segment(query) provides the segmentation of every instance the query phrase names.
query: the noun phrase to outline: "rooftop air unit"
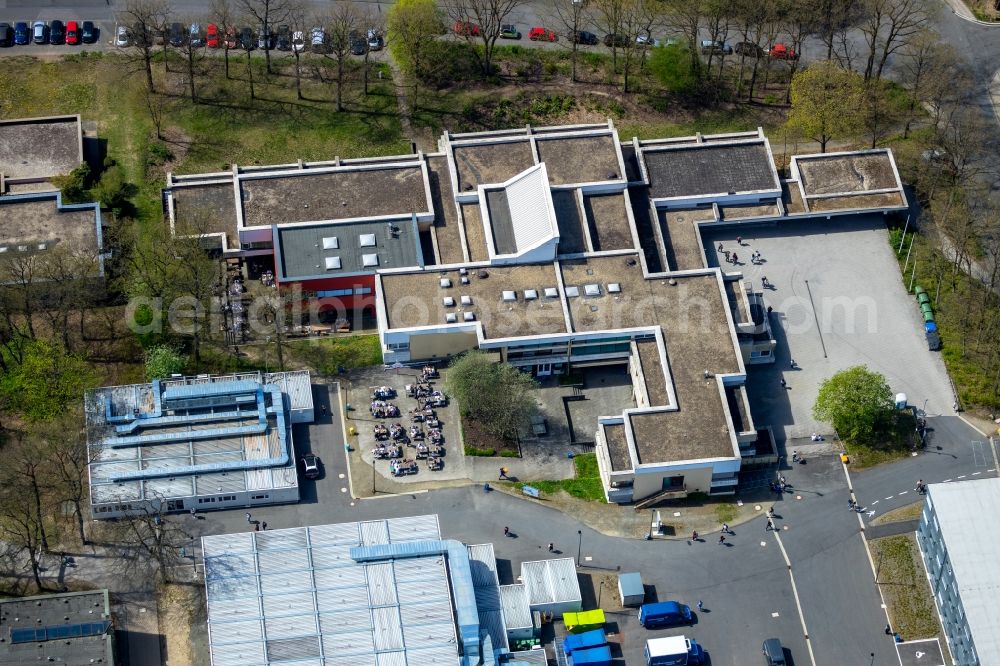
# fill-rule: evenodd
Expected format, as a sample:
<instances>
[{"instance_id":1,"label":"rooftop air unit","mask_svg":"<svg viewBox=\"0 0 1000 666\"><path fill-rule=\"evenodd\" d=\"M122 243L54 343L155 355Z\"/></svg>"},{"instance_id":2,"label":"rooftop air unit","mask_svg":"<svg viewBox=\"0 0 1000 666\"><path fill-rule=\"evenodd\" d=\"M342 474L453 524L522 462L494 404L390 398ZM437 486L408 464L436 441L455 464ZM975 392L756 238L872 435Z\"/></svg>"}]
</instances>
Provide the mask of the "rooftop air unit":
<instances>
[{"instance_id":1,"label":"rooftop air unit","mask_svg":"<svg viewBox=\"0 0 1000 666\"><path fill-rule=\"evenodd\" d=\"M586 296L591 297L597 297L601 295L601 287L597 284L588 284L584 286L584 292Z\"/></svg>"},{"instance_id":2,"label":"rooftop air unit","mask_svg":"<svg viewBox=\"0 0 1000 666\"><path fill-rule=\"evenodd\" d=\"M538 297L538 293L535 289L524 290L524 296L525 300L536 300Z\"/></svg>"},{"instance_id":3,"label":"rooftop air unit","mask_svg":"<svg viewBox=\"0 0 1000 666\"><path fill-rule=\"evenodd\" d=\"M502 293L502 300L505 302L516 302L516 292L509 290L504 290Z\"/></svg>"}]
</instances>

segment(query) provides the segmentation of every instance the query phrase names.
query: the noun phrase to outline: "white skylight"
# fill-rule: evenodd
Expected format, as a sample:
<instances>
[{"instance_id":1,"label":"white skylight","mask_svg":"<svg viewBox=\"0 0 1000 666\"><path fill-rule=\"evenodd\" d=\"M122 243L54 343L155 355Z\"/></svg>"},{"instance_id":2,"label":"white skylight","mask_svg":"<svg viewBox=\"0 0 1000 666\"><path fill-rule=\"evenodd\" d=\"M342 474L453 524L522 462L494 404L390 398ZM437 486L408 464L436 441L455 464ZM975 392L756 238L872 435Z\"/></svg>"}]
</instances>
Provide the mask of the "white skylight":
<instances>
[{"instance_id":1,"label":"white skylight","mask_svg":"<svg viewBox=\"0 0 1000 666\"><path fill-rule=\"evenodd\" d=\"M472 300L471 296L467 295L462 295L461 298L461 303L463 306L467 306L472 305Z\"/></svg>"},{"instance_id":2,"label":"white skylight","mask_svg":"<svg viewBox=\"0 0 1000 666\"><path fill-rule=\"evenodd\" d=\"M606 286L609 293L621 293L621 285L618 283L610 283Z\"/></svg>"},{"instance_id":3,"label":"white skylight","mask_svg":"<svg viewBox=\"0 0 1000 666\"><path fill-rule=\"evenodd\" d=\"M339 242L336 236L330 237L324 237L322 240L322 245L323 249L327 250L334 249L339 249Z\"/></svg>"},{"instance_id":4,"label":"white skylight","mask_svg":"<svg viewBox=\"0 0 1000 666\"><path fill-rule=\"evenodd\" d=\"M455 303L454 299L451 297L446 297L442 299L443 301L443 305L446 307L452 307L456 304Z\"/></svg>"},{"instance_id":5,"label":"white skylight","mask_svg":"<svg viewBox=\"0 0 1000 666\"><path fill-rule=\"evenodd\" d=\"M570 286L565 288L565 293L567 297L579 297L579 291L578 287L574 286Z\"/></svg>"},{"instance_id":6,"label":"white skylight","mask_svg":"<svg viewBox=\"0 0 1000 666\"><path fill-rule=\"evenodd\" d=\"M456 323L457 321L457 317L456 313L447 313L446 316L446 322L449 323Z\"/></svg>"},{"instance_id":7,"label":"white skylight","mask_svg":"<svg viewBox=\"0 0 1000 666\"><path fill-rule=\"evenodd\" d=\"M558 298L558 289L554 287L544 288L544 294L546 298Z\"/></svg>"},{"instance_id":8,"label":"white skylight","mask_svg":"<svg viewBox=\"0 0 1000 666\"><path fill-rule=\"evenodd\" d=\"M475 314L472 312L465 312L463 316L464 320L468 322L470 321L474 321L475 319Z\"/></svg>"},{"instance_id":9,"label":"white skylight","mask_svg":"<svg viewBox=\"0 0 1000 666\"><path fill-rule=\"evenodd\" d=\"M504 290L502 293L502 300L505 302L512 302L516 301L516 292L511 290Z\"/></svg>"},{"instance_id":10,"label":"white skylight","mask_svg":"<svg viewBox=\"0 0 1000 666\"><path fill-rule=\"evenodd\" d=\"M379 265L378 255L374 253L370 254L366 254L362 255L362 262L364 267L374 267Z\"/></svg>"},{"instance_id":11,"label":"white skylight","mask_svg":"<svg viewBox=\"0 0 1000 666\"><path fill-rule=\"evenodd\" d=\"M327 256L325 260L326 269L328 270L341 269L341 260L339 256Z\"/></svg>"},{"instance_id":12,"label":"white skylight","mask_svg":"<svg viewBox=\"0 0 1000 666\"><path fill-rule=\"evenodd\" d=\"M440 286L443 288L450 288L452 285L451 280L447 278L441 278L440 281Z\"/></svg>"},{"instance_id":13,"label":"white skylight","mask_svg":"<svg viewBox=\"0 0 1000 666\"><path fill-rule=\"evenodd\" d=\"M584 292L586 296L594 297L601 295L601 287L597 284L588 284L584 286Z\"/></svg>"},{"instance_id":14,"label":"white skylight","mask_svg":"<svg viewBox=\"0 0 1000 666\"><path fill-rule=\"evenodd\" d=\"M538 293L535 289L524 290L524 296L525 300L534 300L538 298Z\"/></svg>"},{"instance_id":15,"label":"white skylight","mask_svg":"<svg viewBox=\"0 0 1000 666\"><path fill-rule=\"evenodd\" d=\"M359 237L359 245L362 247L372 247L376 246L376 238L375 234L361 234Z\"/></svg>"}]
</instances>

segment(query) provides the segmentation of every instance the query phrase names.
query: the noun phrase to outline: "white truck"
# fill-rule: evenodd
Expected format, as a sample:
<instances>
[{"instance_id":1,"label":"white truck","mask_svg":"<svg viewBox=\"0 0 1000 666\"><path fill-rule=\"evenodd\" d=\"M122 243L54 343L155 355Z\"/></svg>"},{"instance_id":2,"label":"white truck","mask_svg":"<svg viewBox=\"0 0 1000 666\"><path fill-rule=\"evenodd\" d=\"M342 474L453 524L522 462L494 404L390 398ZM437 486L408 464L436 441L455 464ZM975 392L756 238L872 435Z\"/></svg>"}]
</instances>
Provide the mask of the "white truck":
<instances>
[{"instance_id":1,"label":"white truck","mask_svg":"<svg viewBox=\"0 0 1000 666\"><path fill-rule=\"evenodd\" d=\"M646 666L700 666L704 663L705 653L701 646L694 639L688 639L683 636L675 636L650 639L647 640L645 650Z\"/></svg>"}]
</instances>

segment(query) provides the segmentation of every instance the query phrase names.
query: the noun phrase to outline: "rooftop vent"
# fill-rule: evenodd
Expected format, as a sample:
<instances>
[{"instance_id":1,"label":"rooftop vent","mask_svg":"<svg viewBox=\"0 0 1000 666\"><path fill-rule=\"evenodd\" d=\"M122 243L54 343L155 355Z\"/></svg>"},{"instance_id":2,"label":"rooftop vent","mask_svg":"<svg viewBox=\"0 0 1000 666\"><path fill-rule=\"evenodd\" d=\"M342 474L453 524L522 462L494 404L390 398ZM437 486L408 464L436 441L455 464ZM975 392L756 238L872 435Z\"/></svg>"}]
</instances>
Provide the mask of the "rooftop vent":
<instances>
[{"instance_id":1,"label":"rooftop vent","mask_svg":"<svg viewBox=\"0 0 1000 666\"><path fill-rule=\"evenodd\" d=\"M591 304L590 309L592 312L597 312L599 309L597 305L592 305Z\"/></svg>"},{"instance_id":2,"label":"rooftop vent","mask_svg":"<svg viewBox=\"0 0 1000 666\"><path fill-rule=\"evenodd\" d=\"M362 255L362 262L364 267L375 267L379 265L378 255L374 253L370 254L366 254Z\"/></svg>"},{"instance_id":3,"label":"rooftop vent","mask_svg":"<svg viewBox=\"0 0 1000 666\"><path fill-rule=\"evenodd\" d=\"M325 258L326 270L341 269L341 260L339 256L330 256Z\"/></svg>"},{"instance_id":4,"label":"rooftop vent","mask_svg":"<svg viewBox=\"0 0 1000 666\"><path fill-rule=\"evenodd\" d=\"M463 316L464 321L469 322L474 321L475 319L475 314L472 312L465 312Z\"/></svg>"},{"instance_id":5,"label":"rooftop vent","mask_svg":"<svg viewBox=\"0 0 1000 666\"><path fill-rule=\"evenodd\" d=\"M627 266L632 267L636 265L637 263L636 259L632 257L631 257L626 260L626 264Z\"/></svg>"},{"instance_id":6,"label":"rooftop vent","mask_svg":"<svg viewBox=\"0 0 1000 666\"><path fill-rule=\"evenodd\" d=\"M621 293L621 285L618 283L609 283L607 286L607 291L610 293Z\"/></svg>"},{"instance_id":7,"label":"rooftop vent","mask_svg":"<svg viewBox=\"0 0 1000 666\"><path fill-rule=\"evenodd\" d=\"M462 305L464 306L468 306L472 305L473 302L471 296L467 295L462 295L460 300Z\"/></svg>"},{"instance_id":8,"label":"rooftop vent","mask_svg":"<svg viewBox=\"0 0 1000 666\"><path fill-rule=\"evenodd\" d=\"M579 291L578 287L574 286L570 286L565 289L565 293L567 297L579 297Z\"/></svg>"},{"instance_id":9,"label":"rooftop vent","mask_svg":"<svg viewBox=\"0 0 1000 666\"><path fill-rule=\"evenodd\" d=\"M376 246L376 238L375 234L360 234L359 237L359 245L362 247L372 247Z\"/></svg>"},{"instance_id":10,"label":"rooftop vent","mask_svg":"<svg viewBox=\"0 0 1000 666\"><path fill-rule=\"evenodd\" d=\"M41 243L37 245L37 249L40 251L44 251L46 248L47 247L45 243Z\"/></svg>"},{"instance_id":11,"label":"rooftop vent","mask_svg":"<svg viewBox=\"0 0 1000 666\"><path fill-rule=\"evenodd\" d=\"M330 237L324 237L322 240L322 246L324 250L339 249L339 242L337 237L334 236Z\"/></svg>"},{"instance_id":12,"label":"rooftop vent","mask_svg":"<svg viewBox=\"0 0 1000 666\"><path fill-rule=\"evenodd\" d=\"M557 288L553 287L548 287L550 288L545 288L543 293L546 298L558 298L558 292Z\"/></svg>"},{"instance_id":13,"label":"rooftop vent","mask_svg":"<svg viewBox=\"0 0 1000 666\"><path fill-rule=\"evenodd\" d=\"M596 284L588 284L584 286L584 292L586 296L591 297L596 297L601 295L601 290L600 285Z\"/></svg>"},{"instance_id":14,"label":"rooftop vent","mask_svg":"<svg viewBox=\"0 0 1000 666\"><path fill-rule=\"evenodd\" d=\"M509 290L504 290L502 293L502 300L505 302L512 302L516 301L516 292Z\"/></svg>"},{"instance_id":15,"label":"rooftop vent","mask_svg":"<svg viewBox=\"0 0 1000 666\"><path fill-rule=\"evenodd\" d=\"M9 248L6 246L0 246L0 253L5 253L7 252Z\"/></svg>"},{"instance_id":16,"label":"rooftop vent","mask_svg":"<svg viewBox=\"0 0 1000 666\"><path fill-rule=\"evenodd\" d=\"M456 304L455 303L454 299L451 297L446 297L442 299L443 301L443 305L446 307L452 307Z\"/></svg>"},{"instance_id":17,"label":"rooftop vent","mask_svg":"<svg viewBox=\"0 0 1000 666\"><path fill-rule=\"evenodd\" d=\"M464 275L460 277L460 280L461 284L466 285L470 283L468 276Z\"/></svg>"},{"instance_id":18,"label":"rooftop vent","mask_svg":"<svg viewBox=\"0 0 1000 666\"><path fill-rule=\"evenodd\" d=\"M534 300L538 298L538 293L535 289L524 290L524 296L525 300Z\"/></svg>"},{"instance_id":19,"label":"rooftop vent","mask_svg":"<svg viewBox=\"0 0 1000 666\"><path fill-rule=\"evenodd\" d=\"M459 270L460 275L466 275L469 273L468 272L467 268L464 268L464 267Z\"/></svg>"},{"instance_id":20,"label":"rooftop vent","mask_svg":"<svg viewBox=\"0 0 1000 666\"><path fill-rule=\"evenodd\" d=\"M481 270L477 273L477 277L481 279L485 279L489 277L489 272L485 270Z\"/></svg>"},{"instance_id":21,"label":"rooftop vent","mask_svg":"<svg viewBox=\"0 0 1000 666\"><path fill-rule=\"evenodd\" d=\"M440 287L443 288L450 288L452 285L451 280L447 278L441 278L440 281Z\"/></svg>"},{"instance_id":22,"label":"rooftop vent","mask_svg":"<svg viewBox=\"0 0 1000 666\"><path fill-rule=\"evenodd\" d=\"M446 316L446 322L449 323L456 323L457 321L457 314L455 313L447 313Z\"/></svg>"}]
</instances>

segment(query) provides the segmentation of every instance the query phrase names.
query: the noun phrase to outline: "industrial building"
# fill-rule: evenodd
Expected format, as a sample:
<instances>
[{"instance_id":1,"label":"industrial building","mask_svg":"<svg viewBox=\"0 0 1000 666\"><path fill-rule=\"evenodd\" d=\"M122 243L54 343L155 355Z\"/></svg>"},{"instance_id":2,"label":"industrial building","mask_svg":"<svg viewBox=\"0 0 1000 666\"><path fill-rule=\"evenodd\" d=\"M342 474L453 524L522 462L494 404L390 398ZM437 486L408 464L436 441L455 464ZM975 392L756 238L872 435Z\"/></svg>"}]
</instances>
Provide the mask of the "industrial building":
<instances>
[{"instance_id":1,"label":"industrial building","mask_svg":"<svg viewBox=\"0 0 1000 666\"><path fill-rule=\"evenodd\" d=\"M114 646L115 637L108 590L98 590L44 595L0 600L0 666L22 666L33 663L55 663L67 666L90 666L95 665L112 666L116 663Z\"/></svg>"},{"instance_id":2,"label":"industrial building","mask_svg":"<svg viewBox=\"0 0 1000 666\"><path fill-rule=\"evenodd\" d=\"M536 610L522 593L514 600L501 591L492 544L470 545L442 538L437 516L430 515L202 537L212 666L262 666L281 663L322 664L329 666L404 666L500 664L538 664L538 650L512 651L512 641L532 637L523 626ZM555 561L555 570L576 576L572 559Z\"/></svg>"},{"instance_id":3,"label":"industrial building","mask_svg":"<svg viewBox=\"0 0 1000 666\"><path fill-rule=\"evenodd\" d=\"M299 493L292 425L313 422L313 399L308 371L267 373L255 372L221 376L174 377L145 384L98 388L85 395L85 411L90 459L89 469L92 512L94 518L112 518L143 511L166 512L195 511L297 502Z\"/></svg>"},{"instance_id":4,"label":"industrial building","mask_svg":"<svg viewBox=\"0 0 1000 666\"><path fill-rule=\"evenodd\" d=\"M1000 556L1000 478L928 484L924 508L917 531L917 540L941 622L954 663L966 666L994 666L1000 664L1000 616L997 612L996 592L1000 584L1000 572L996 565Z\"/></svg>"}]
</instances>

